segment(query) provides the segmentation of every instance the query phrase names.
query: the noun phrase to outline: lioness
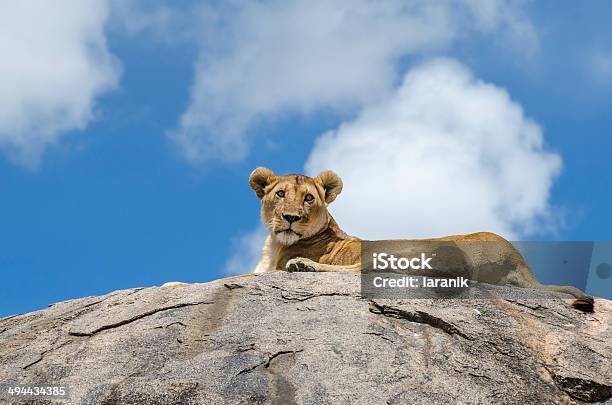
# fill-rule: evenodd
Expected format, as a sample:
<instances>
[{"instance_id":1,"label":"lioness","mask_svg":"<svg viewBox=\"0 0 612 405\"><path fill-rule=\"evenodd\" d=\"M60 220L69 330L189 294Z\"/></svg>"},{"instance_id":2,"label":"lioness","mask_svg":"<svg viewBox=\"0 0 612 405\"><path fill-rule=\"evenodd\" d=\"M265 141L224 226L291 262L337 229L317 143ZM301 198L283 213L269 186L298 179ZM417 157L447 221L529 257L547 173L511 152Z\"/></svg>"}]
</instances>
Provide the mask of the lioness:
<instances>
[{"instance_id":1,"label":"lioness","mask_svg":"<svg viewBox=\"0 0 612 405\"><path fill-rule=\"evenodd\" d=\"M358 272L361 267L361 240L343 232L327 210L327 205L334 201L343 189L342 179L332 171L324 171L314 178L298 174L277 176L268 168L258 167L251 174L249 180L250 186L261 200L261 218L269 233L266 239L261 258L254 271L258 273L281 270L292 272L341 272L345 271ZM573 303L573 307L585 312L593 312L594 300L579 289L571 286L543 285L538 281L522 256L510 243L498 235L486 231L467 235L457 235L425 240L426 241L446 241L458 243L462 241L495 241L495 260L499 261L499 255L503 256L505 264L502 269L496 266L494 275L490 270L471 272L474 280L500 285L510 285L527 288L567 293L577 298ZM477 254L464 249L464 253L469 257L471 266L485 268L494 259L485 252L479 250Z\"/></svg>"}]
</instances>

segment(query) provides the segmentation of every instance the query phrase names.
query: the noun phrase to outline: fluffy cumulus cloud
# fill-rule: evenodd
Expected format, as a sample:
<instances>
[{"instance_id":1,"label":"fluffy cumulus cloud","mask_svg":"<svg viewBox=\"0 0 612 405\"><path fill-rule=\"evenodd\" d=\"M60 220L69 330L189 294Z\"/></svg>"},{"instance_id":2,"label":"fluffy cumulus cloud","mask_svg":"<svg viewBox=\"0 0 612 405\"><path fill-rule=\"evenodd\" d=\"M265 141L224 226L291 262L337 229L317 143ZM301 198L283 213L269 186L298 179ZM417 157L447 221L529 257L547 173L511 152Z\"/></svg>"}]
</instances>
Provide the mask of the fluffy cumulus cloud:
<instances>
[{"instance_id":1,"label":"fluffy cumulus cloud","mask_svg":"<svg viewBox=\"0 0 612 405\"><path fill-rule=\"evenodd\" d=\"M191 94L191 101L175 130L169 133L189 160L198 161L214 159L230 161L246 157L253 126L287 112L307 113L321 109L351 109L375 102L390 92L397 80L397 61L402 57L437 50L470 33L485 33L493 39L502 38L524 50L538 42L532 25L521 11L520 3L498 0L433 1L415 0L394 0L381 2L376 0L301 0L293 1L271 0L263 2L222 2L220 8L202 10L201 15L201 50Z\"/></svg>"},{"instance_id":2,"label":"fluffy cumulus cloud","mask_svg":"<svg viewBox=\"0 0 612 405\"><path fill-rule=\"evenodd\" d=\"M196 26L191 7L177 7L176 5L163 0L106 0L110 2L111 14L110 23L115 30L121 33L131 35L144 35L149 44L158 44L172 45L191 40Z\"/></svg>"},{"instance_id":3,"label":"fluffy cumulus cloud","mask_svg":"<svg viewBox=\"0 0 612 405\"><path fill-rule=\"evenodd\" d=\"M504 89L475 79L466 67L453 60L439 59L416 67L407 73L402 84L395 93L383 102L363 110L357 118L323 135L317 140L306 165L307 173L314 175L321 170L331 169L340 174L344 182L344 192L330 207L335 217L347 232L369 239L425 237L489 230L510 237L519 237L541 231L551 217L549 194L554 179L561 169L561 157L546 150L541 129L536 123L525 117L520 105L511 99Z\"/></svg>"},{"instance_id":4,"label":"fluffy cumulus cloud","mask_svg":"<svg viewBox=\"0 0 612 405\"><path fill-rule=\"evenodd\" d=\"M95 97L117 85L120 68L107 48L104 27L108 12L106 0L79 1L74 0L40 1L30 0L0 1L0 48L2 52L2 62L0 66L0 147L9 153L10 157L23 165L36 166L46 146L56 143L65 131L84 128L94 115Z\"/></svg>"}]
</instances>

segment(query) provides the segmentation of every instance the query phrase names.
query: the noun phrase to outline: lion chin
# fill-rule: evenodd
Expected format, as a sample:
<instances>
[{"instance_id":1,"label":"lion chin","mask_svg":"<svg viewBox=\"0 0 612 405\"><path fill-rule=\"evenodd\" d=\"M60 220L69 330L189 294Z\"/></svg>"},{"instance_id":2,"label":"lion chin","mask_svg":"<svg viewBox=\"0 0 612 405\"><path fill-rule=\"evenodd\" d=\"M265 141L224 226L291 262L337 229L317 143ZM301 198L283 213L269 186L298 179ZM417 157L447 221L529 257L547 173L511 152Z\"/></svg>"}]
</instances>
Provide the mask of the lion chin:
<instances>
[{"instance_id":1,"label":"lion chin","mask_svg":"<svg viewBox=\"0 0 612 405\"><path fill-rule=\"evenodd\" d=\"M284 230L286 231L282 231L275 234L275 238L281 245L285 246L289 246L299 241L300 237L299 235L294 232L290 230Z\"/></svg>"}]
</instances>

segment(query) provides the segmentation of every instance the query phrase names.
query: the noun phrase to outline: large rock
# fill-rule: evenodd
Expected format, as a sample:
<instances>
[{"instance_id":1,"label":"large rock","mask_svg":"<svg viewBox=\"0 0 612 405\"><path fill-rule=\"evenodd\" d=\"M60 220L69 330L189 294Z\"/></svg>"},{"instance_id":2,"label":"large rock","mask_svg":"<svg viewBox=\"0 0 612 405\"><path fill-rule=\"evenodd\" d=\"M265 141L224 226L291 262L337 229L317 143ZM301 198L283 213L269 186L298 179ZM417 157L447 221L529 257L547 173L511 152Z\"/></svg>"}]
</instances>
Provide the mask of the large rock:
<instances>
[{"instance_id":1,"label":"large rock","mask_svg":"<svg viewBox=\"0 0 612 405\"><path fill-rule=\"evenodd\" d=\"M222 403L327 404L534 403L538 404L600 402L612 403L612 302L597 299L595 314L583 314L571 308L565 300L372 300L361 299L358 274L292 274L282 272L236 278L186 286L134 289L59 303L41 311L0 320L0 382L62 384L70 387L70 404L218 404Z\"/></svg>"}]
</instances>

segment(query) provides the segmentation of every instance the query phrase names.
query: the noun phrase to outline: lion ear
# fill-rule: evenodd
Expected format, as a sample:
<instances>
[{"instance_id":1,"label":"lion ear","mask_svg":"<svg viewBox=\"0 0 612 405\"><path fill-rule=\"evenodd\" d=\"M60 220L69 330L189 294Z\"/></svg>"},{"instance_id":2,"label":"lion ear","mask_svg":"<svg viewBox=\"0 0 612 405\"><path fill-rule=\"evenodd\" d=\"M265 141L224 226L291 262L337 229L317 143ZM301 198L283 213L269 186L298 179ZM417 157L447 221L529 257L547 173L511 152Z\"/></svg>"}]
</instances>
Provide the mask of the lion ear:
<instances>
[{"instance_id":1,"label":"lion ear","mask_svg":"<svg viewBox=\"0 0 612 405\"><path fill-rule=\"evenodd\" d=\"M256 192L257 196L261 199L265 194L265 189L276 177L274 173L270 169L263 167L258 167L250 174L249 181L250 187Z\"/></svg>"},{"instance_id":2,"label":"lion ear","mask_svg":"<svg viewBox=\"0 0 612 405\"><path fill-rule=\"evenodd\" d=\"M325 191L325 199L326 203L330 203L334 201L337 196L341 193L343 186L342 180L337 174L332 171L323 171L314 179L321 184Z\"/></svg>"}]
</instances>

